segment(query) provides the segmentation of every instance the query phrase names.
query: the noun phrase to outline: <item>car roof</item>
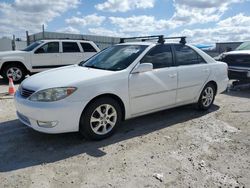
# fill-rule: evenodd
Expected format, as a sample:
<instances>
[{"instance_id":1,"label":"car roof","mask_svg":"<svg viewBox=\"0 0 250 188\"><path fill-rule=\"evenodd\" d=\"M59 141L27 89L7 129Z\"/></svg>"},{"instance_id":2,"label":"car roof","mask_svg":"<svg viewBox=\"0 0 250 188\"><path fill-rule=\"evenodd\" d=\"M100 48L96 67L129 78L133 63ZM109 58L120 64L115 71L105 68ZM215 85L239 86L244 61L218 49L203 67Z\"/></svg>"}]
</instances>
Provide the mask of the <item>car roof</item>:
<instances>
[{"instance_id":1,"label":"car roof","mask_svg":"<svg viewBox=\"0 0 250 188\"><path fill-rule=\"evenodd\" d=\"M237 55L240 54L238 55L245 54L249 54L250 56L250 50L240 50L236 51L232 51L223 53L226 55Z\"/></svg>"},{"instance_id":2,"label":"car roof","mask_svg":"<svg viewBox=\"0 0 250 188\"><path fill-rule=\"evenodd\" d=\"M71 40L67 39L45 39L40 41L49 42L57 41L68 42L78 42L76 41L83 42L93 42L91 41L85 40L81 40L75 39L77 40L69 39Z\"/></svg>"}]
</instances>

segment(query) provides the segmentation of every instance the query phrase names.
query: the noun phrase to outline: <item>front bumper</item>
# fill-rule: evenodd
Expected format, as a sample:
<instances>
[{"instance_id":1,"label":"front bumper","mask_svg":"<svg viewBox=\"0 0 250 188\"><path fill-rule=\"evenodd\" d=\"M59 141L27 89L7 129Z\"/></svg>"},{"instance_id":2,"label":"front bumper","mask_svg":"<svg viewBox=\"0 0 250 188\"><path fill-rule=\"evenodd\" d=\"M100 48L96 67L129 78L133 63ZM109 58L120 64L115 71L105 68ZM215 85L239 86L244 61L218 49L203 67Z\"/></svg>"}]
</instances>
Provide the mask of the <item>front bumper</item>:
<instances>
[{"instance_id":1,"label":"front bumper","mask_svg":"<svg viewBox=\"0 0 250 188\"><path fill-rule=\"evenodd\" d=\"M242 69L229 68L228 73L229 79L241 80L244 81L249 80L250 82L250 70Z\"/></svg>"},{"instance_id":2,"label":"front bumper","mask_svg":"<svg viewBox=\"0 0 250 188\"><path fill-rule=\"evenodd\" d=\"M24 98L20 95L19 91L17 91L14 98L16 108L18 117L21 122L37 131L47 133L55 133L74 132L79 130L79 123L81 114L83 110L87 103L82 101L74 102L68 101L64 99L59 101L53 102L34 102ZM40 122L54 122L53 127L45 127L38 124Z\"/></svg>"}]
</instances>

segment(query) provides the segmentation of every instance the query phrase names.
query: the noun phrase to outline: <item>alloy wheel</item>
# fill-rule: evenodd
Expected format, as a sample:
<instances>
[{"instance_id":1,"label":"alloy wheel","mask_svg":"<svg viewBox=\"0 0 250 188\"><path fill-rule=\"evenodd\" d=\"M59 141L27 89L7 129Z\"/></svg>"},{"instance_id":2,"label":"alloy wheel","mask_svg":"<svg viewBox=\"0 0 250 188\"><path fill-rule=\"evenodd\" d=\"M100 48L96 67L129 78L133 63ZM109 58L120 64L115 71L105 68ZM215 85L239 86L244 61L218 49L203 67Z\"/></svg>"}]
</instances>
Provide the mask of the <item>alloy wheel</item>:
<instances>
[{"instance_id":1,"label":"alloy wheel","mask_svg":"<svg viewBox=\"0 0 250 188\"><path fill-rule=\"evenodd\" d=\"M212 87L207 87L204 91L202 95L202 102L203 106L207 107L212 103L214 96L214 92Z\"/></svg>"},{"instance_id":2,"label":"alloy wheel","mask_svg":"<svg viewBox=\"0 0 250 188\"><path fill-rule=\"evenodd\" d=\"M104 135L108 133L112 130L116 123L117 119L117 114L116 110L112 105L108 104L102 104L95 109L92 114L90 120L91 130L92 128L93 132L99 135Z\"/></svg>"},{"instance_id":3,"label":"alloy wheel","mask_svg":"<svg viewBox=\"0 0 250 188\"><path fill-rule=\"evenodd\" d=\"M12 81L17 81L21 79L22 77L22 73L21 69L20 69L17 67L12 67L8 69L6 73L6 74L8 78L12 78L14 80Z\"/></svg>"}]
</instances>

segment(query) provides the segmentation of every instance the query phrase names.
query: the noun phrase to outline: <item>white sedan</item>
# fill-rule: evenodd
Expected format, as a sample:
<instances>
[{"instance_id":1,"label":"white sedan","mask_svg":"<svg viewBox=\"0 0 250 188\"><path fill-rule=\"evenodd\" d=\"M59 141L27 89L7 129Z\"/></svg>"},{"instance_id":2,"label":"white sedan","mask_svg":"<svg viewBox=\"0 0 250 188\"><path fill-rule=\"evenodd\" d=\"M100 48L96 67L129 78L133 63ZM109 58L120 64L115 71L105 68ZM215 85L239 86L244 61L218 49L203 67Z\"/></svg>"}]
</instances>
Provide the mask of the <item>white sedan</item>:
<instances>
[{"instance_id":1,"label":"white sedan","mask_svg":"<svg viewBox=\"0 0 250 188\"><path fill-rule=\"evenodd\" d=\"M216 61L205 53L194 46L178 43L131 42L116 45L100 52L85 62L79 64L51 70L40 73L30 77L23 81L15 95L15 103L19 120L28 126L38 131L48 133L59 133L80 131L87 139L102 139L112 135L122 120L123 120L178 106L189 104L196 103L199 109L206 110L210 108L213 103L216 94L223 92L226 88L228 83L227 68L227 64Z\"/></svg>"}]
</instances>

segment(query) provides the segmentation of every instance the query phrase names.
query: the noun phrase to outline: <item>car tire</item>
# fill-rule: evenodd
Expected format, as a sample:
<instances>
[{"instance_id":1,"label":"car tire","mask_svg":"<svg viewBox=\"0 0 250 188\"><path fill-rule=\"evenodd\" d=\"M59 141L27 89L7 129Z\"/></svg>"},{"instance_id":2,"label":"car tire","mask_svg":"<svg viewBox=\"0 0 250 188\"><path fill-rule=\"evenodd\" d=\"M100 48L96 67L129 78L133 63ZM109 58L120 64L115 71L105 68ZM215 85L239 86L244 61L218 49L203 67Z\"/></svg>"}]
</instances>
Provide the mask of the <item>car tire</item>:
<instances>
[{"instance_id":1,"label":"car tire","mask_svg":"<svg viewBox=\"0 0 250 188\"><path fill-rule=\"evenodd\" d=\"M118 102L112 98L107 97L103 97L97 99L89 104L83 112L80 119L79 131L86 139L93 140L100 140L108 137L112 135L115 131L117 127L121 122L122 118L122 111L120 106Z\"/></svg>"},{"instance_id":2,"label":"car tire","mask_svg":"<svg viewBox=\"0 0 250 188\"><path fill-rule=\"evenodd\" d=\"M208 83L203 89L200 95L199 100L197 104L197 108L200 110L206 111L207 110L211 107L213 103L215 98L216 92L214 84L210 83Z\"/></svg>"},{"instance_id":3,"label":"car tire","mask_svg":"<svg viewBox=\"0 0 250 188\"><path fill-rule=\"evenodd\" d=\"M11 63L3 67L2 71L2 75L5 81L8 81L9 76L10 77L12 78L14 83L19 83L24 80L26 75L27 75L27 71L26 70L22 65L14 63Z\"/></svg>"}]
</instances>

